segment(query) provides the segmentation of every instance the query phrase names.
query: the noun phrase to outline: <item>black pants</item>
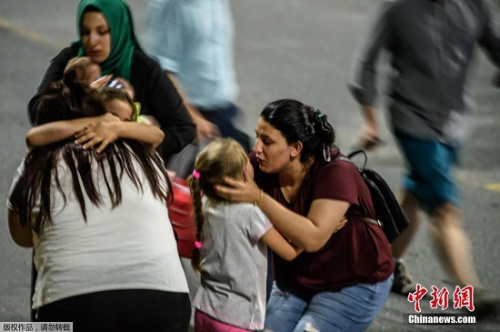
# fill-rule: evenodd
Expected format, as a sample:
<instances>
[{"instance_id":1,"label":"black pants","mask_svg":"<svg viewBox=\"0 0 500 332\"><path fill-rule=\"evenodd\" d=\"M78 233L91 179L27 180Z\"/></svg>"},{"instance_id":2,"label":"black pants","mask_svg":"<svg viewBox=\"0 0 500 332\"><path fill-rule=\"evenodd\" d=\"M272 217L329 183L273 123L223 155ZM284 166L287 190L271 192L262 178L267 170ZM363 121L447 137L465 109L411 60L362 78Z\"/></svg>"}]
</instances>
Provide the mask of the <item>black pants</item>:
<instances>
[{"instance_id":1,"label":"black pants","mask_svg":"<svg viewBox=\"0 0 500 332\"><path fill-rule=\"evenodd\" d=\"M239 108L233 104L228 104L226 108L208 109L197 107L199 111L205 118L207 120L217 126L222 137L227 138L232 138L241 144L246 152L249 153L252 149L252 144L250 136L234 126L234 121L238 116L240 112ZM193 143L171 158L166 162L168 168L176 172L179 177L184 178L191 174L194 167L194 163L196 156L200 151L201 147L198 143Z\"/></svg>"},{"instance_id":2,"label":"black pants","mask_svg":"<svg viewBox=\"0 0 500 332\"><path fill-rule=\"evenodd\" d=\"M76 296L54 302L39 308L38 313L40 322L73 322L73 332L140 332L144 331L153 332L187 332L189 327L191 312L191 306L188 293L177 293L154 290L132 289L134 290L118 290L98 292Z\"/></svg>"}]
</instances>

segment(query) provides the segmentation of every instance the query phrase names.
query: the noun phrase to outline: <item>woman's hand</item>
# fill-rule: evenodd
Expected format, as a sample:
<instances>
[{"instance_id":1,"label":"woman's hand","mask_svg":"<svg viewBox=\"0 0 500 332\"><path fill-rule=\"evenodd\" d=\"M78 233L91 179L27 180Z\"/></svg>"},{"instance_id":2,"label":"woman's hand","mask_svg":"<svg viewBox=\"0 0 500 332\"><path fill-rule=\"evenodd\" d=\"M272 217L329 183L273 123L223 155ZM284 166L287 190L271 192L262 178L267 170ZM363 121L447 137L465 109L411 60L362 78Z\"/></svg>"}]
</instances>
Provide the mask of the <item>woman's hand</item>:
<instances>
[{"instance_id":1,"label":"woman's hand","mask_svg":"<svg viewBox=\"0 0 500 332\"><path fill-rule=\"evenodd\" d=\"M339 223L336 228L333 232L334 233L338 232L341 229L345 226L348 221L348 220L346 216L344 216Z\"/></svg>"},{"instance_id":2,"label":"woman's hand","mask_svg":"<svg viewBox=\"0 0 500 332\"><path fill-rule=\"evenodd\" d=\"M82 149L88 149L97 145L96 152L100 153L111 143L115 141L119 138L119 122L96 122L88 125L82 130L75 135L76 139L74 143L82 145Z\"/></svg>"},{"instance_id":3,"label":"woman's hand","mask_svg":"<svg viewBox=\"0 0 500 332\"><path fill-rule=\"evenodd\" d=\"M103 114L92 119L95 119L95 121L93 121L94 126L95 125L101 122L121 122L120 118L111 113L107 112Z\"/></svg>"},{"instance_id":4,"label":"woman's hand","mask_svg":"<svg viewBox=\"0 0 500 332\"><path fill-rule=\"evenodd\" d=\"M253 180L253 169L251 165L247 163L247 167L245 167L243 175L243 180L238 180L233 178L225 177L223 178L223 182L228 185L215 185L215 189L218 195L231 202L245 202L252 203L256 202L258 198L260 193L260 189L257 185Z\"/></svg>"}]
</instances>

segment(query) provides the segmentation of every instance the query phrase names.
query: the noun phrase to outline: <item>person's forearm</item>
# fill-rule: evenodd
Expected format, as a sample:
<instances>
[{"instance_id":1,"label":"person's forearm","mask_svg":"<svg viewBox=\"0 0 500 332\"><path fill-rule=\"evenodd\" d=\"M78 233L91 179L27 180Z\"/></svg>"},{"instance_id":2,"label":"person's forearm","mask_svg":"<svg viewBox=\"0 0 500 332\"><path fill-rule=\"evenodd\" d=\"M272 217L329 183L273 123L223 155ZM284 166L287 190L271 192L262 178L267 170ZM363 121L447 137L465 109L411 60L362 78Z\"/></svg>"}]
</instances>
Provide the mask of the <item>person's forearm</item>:
<instances>
[{"instance_id":1,"label":"person's forearm","mask_svg":"<svg viewBox=\"0 0 500 332\"><path fill-rule=\"evenodd\" d=\"M285 207L265 193L264 196L259 205L259 206L269 219L277 230L293 243L307 252L313 252L319 250L326 242L331 235L321 231L311 220L292 211Z\"/></svg>"},{"instance_id":2,"label":"person's forearm","mask_svg":"<svg viewBox=\"0 0 500 332\"><path fill-rule=\"evenodd\" d=\"M32 233L31 229L29 225L22 227L20 221L19 214L15 212L9 208L7 216L8 216L9 231L14 242L18 245L22 247L33 247Z\"/></svg>"},{"instance_id":3,"label":"person's forearm","mask_svg":"<svg viewBox=\"0 0 500 332\"><path fill-rule=\"evenodd\" d=\"M174 75L168 72L167 75L170 79L177 90L193 122L196 126L197 130L197 139L199 140L205 137L208 138L212 138L220 135L219 128L212 123L205 119L205 118L200 112L195 105L191 104L186 94L181 87L180 83Z\"/></svg>"},{"instance_id":4,"label":"person's forearm","mask_svg":"<svg viewBox=\"0 0 500 332\"><path fill-rule=\"evenodd\" d=\"M118 137L138 140L156 147L163 141L164 137L164 133L160 128L146 124L133 122L119 122L115 123L118 129Z\"/></svg>"},{"instance_id":5,"label":"person's forearm","mask_svg":"<svg viewBox=\"0 0 500 332\"><path fill-rule=\"evenodd\" d=\"M88 124L92 122L92 118L82 118L78 119L53 122L31 128L26 135L26 143L29 148L35 147L39 147L54 143L68 138L72 136L82 129Z\"/></svg>"},{"instance_id":6,"label":"person's forearm","mask_svg":"<svg viewBox=\"0 0 500 332\"><path fill-rule=\"evenodd\" d=\"M376 114L375 109L373 106L369 105L362 105L361 108L363 117L365 121L366 122L378 128Z\"/></svg>"}]
</instances>

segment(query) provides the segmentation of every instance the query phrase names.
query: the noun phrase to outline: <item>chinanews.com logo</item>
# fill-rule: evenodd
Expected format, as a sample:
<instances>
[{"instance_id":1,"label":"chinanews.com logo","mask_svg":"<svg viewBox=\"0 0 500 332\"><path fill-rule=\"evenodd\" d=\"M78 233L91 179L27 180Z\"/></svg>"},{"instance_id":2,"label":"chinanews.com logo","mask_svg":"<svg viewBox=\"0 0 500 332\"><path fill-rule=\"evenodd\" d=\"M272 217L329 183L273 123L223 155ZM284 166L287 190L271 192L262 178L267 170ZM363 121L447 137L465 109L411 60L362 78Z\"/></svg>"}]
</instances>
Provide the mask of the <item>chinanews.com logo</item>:
<instances>
[{"instance_id":1,"label":"chinanews.com logo","mask_svg":"<svg viewBox=\"0 0 500 332\"><path fill-rule=\"evenodd\" d=\"M474 287L469 285L462 287L456 286L453 291L452 298L452 303L450 303L450 292L447 287L439 288L433 285L430 292L420 284L417 284L415 292L408 294L408 301L413 304L413 308L416 313L409 314L405 314L405 322L412 324L476 324L476 317L471 314L475 311L474 301ZM430 295L430 309L438 312L426 313L422 313L421 303L427 295ZM467 310L464 314L459 312L451 314L439 313L449 308L462 311Z\"/></svg>"}]
</instances>

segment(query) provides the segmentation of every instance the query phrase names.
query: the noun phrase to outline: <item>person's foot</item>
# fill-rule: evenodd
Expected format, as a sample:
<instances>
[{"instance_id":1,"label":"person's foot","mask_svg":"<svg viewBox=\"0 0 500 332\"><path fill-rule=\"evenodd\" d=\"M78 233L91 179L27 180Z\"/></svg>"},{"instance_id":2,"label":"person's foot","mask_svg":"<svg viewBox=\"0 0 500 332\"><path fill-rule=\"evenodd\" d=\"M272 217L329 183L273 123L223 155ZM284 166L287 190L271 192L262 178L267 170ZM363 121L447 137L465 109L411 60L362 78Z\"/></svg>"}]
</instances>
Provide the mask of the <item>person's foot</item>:
<instances>
[{"instance_id":1,"label":"person's foot","mask_svg":"<svg viewBox=\"0 0 500 332\"><path fill-rule=\"evenodd\" d=\"M500 72L497 72L493 75L492 80L492 85L495 87L500 88Z\"/></svg>"},{"instance_id":2,"label":"person's foot","mask_svg":"<svg viewBox=\"0 0 500 332\"><path fill-rule=\"evenodd\" d=\"M497 297L489 291L483 288L474 288L474 304L475 310L472 314L478 318L482 318L494 315L500 313L500 298Z\"/></svg>"},{"instance_id":3,"label":"person's foot","mask_svg":"<svg viewBox=\"0 0 500 332\"><path fill-rule=\"evenodd\" d=\"M411 275L407 272L406 268L402 262L396 262L395 264L394 279L392 287L391 292L401 295L406 296L410 293L414 292L416 288L416 284Z\"/></svg>"}]
</instances>

